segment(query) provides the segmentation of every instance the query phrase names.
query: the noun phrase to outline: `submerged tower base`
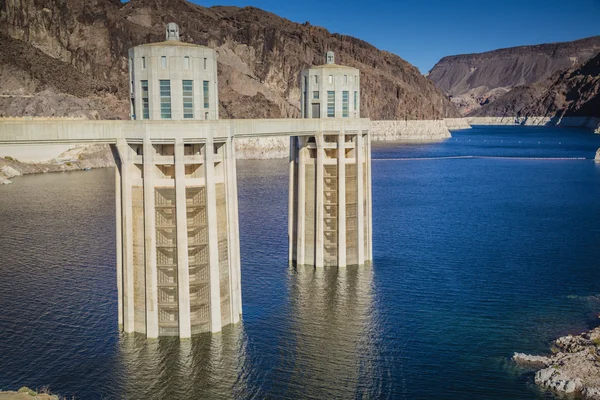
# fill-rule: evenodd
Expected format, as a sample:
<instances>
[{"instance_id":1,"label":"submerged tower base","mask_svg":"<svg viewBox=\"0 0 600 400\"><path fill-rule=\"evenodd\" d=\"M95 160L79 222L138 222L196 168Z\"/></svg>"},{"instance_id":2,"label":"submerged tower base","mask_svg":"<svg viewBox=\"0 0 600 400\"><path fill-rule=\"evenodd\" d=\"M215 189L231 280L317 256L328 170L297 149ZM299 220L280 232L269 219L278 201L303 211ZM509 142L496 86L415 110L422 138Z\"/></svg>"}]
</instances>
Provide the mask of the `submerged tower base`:
<instances>
[{"instance_id":1,"label":"submerged tower base","mask_svg":"<svg viewBox=\"0 0 600 400\"><path fill-rule=\"evenodd\" d=\"M298 265L311 265L316 267L335 266L362 265L372 260L372 223L370 139L367 133L360 131L345 131L338 132L321 132L313 137L291 137L290 163L289 234L289 262Z\"/></svg>"},{"instance_id":2,"label":"submerged tower base","mask_svg":"<svg viewBox=\"0 0 600 400\"><path fill-rule=\"evenodd\" d=\"M178 336L186 339L197 333L221 331L222 326L240 321L241 307L239 232L237 213L237 195L234 146L230 135L225 141L214 142L211 133L168 136L161 132L154 135L147 130L143 140L120 139L113 149L116 162L117 260L117 274L119 297L119 324L126 333L139 332L152 339L161 336Z\"/></svg>"}]
</instances>

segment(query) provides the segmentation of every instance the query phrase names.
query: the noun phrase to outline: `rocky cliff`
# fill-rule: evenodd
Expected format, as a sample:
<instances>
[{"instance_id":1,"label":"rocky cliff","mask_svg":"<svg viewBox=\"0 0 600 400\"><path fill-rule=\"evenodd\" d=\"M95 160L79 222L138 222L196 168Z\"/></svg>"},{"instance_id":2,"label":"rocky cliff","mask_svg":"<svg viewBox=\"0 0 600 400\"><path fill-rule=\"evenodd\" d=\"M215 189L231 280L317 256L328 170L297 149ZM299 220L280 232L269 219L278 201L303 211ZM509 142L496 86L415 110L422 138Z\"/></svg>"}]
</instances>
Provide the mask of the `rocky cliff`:
<instances>
[{"instance_id":1,"label":"rocky cliff","mask_svg":"<svg viewBox=\"0 0 600 400\"><path fill-rule=\"evenodd\" d=\"M433 67L428 76L435 84L451 97L451 99L463 114L471 112L486 104L491 103L498 98L517 86L525 85L546 80L559 71L576 66L587 61L600 51L600 35L575 41L516 47L475 54L469 54L444 57Z\"/></svg>"},{"instance_id":2,"label":"rocky cliff","mask_svg":"<svg viewBox=\"0 0 600 400\"><path fill-rule=\"evenodd\" d=\"M503 95L493 102L470 114L471 116L488 117L547 117L551 119L559 120L565 117L600 117L600 52L596 56L579 66L555 73L549 79L529 85L520 86Z\"/></svg>"},{"instance_id":3,"label":"rocky cliff","mask_svg":"<svg viewBox=\"0 0 600 400\"><path fill-rule=\"evenodd\" d=\"M457 110L440 91L414 67L396 55L380 50L356 38L332 33L308 23L298 24L256 8L218 7L205 8L182 0L132 0L123 4L118 0L0 0L0 95L0 115L86 116L90 118L126 118L128 114L127 51L130 47L144 43L164 40L164 25L173 20L180 25L184 41L210 46L218 51L220 113L223 118L294 117L299 115L299 71L311 65L322 64L325 51L334 50L339 63L359 68L362 75L362 116L374 119L436 119L459 116Z\"/></svg>"}]
</instances>

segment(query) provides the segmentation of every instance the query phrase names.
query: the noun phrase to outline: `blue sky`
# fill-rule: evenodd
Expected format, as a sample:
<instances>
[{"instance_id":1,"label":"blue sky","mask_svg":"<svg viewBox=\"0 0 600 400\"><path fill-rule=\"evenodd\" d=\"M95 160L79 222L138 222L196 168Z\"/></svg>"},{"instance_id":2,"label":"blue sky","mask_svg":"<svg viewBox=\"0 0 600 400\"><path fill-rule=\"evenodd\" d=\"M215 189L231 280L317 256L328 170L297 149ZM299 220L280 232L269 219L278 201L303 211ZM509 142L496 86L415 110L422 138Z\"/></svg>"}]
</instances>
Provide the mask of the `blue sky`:
<instances>
[{"instance_id":1,"label":"blue sky","mask_svg":"<svg viewBox=\"0 0 600 400\"><path fill-rule=\"evenodd\" d=\"M374 0L368 1L342 0L191 0L201 6L223 5L254 6L299 23L307 21L314 25L323 26L330 31L357 37L385 50L395 53L419 68L422 73L427 73L442 56L478 52L521 45L573 40L600 34L600 0L499 0L495 1L479 0Z\"/></svg>"}]
</instances>

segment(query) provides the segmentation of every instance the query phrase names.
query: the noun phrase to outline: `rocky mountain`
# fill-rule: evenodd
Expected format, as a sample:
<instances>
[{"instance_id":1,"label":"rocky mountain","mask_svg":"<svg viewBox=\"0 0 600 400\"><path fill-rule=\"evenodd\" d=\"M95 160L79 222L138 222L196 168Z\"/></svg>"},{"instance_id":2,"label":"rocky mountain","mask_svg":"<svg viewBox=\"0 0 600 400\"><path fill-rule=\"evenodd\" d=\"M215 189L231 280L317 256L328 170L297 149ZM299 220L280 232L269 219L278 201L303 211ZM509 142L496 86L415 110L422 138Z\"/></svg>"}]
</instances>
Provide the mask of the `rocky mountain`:
<instances>
[{"instance_id":1,"label":"rocky mountain","mask_svg":"<svg viewBox=\"0 0 600 400\"><path fill-rule=\"evenodd\" d=\"M220 114L222 118L285 117L298 117L300 100L299 73L305 67L323 63L323 54L329 50L335 51L338 62L361 69L362 95L362 116L374 119L435 119L458 116L457 110L442 92L411 65L399 57L353 37L330 33L324 28L295 23L256 8L218 7L205 8L182 0L132 0L123 4L118 0L0 0L0 115L28 115L61 116L84 115L90 118L128 118L127 51L130 47L144 43L164 40L164 28L167 22L176 21L181 27L182 40L215 48L218 53Z\"/></svg>"},{"instance_id":2,"label":"rocky mountain","mask_svg":"<svg viewBox=\"0 0 600 400\"><path fill-rule=\"evenodd\" d=\"M559 71L576 66L588 60L600 51L600 35L575 41L508 48L482 53L451 56L442 58L433 68L428 76L433 82L447 94L463 114L467 114L488 103L492 102L515 87L534 83L546 80Z\"/></svg>"},{"instance_id":3,"label":"rocky mountain","mask_svg":"<svg viewBox=\"0 0 600 400\"><path fill-rule=\"evenodd\" d=\"M560 71L543 81L528 85L519 86L492 102L473 112L469 116L494 117L553 117L557 119L564 117L600 117L600 52L596 56L579 66Z\"/></svg>"}]
</instances>

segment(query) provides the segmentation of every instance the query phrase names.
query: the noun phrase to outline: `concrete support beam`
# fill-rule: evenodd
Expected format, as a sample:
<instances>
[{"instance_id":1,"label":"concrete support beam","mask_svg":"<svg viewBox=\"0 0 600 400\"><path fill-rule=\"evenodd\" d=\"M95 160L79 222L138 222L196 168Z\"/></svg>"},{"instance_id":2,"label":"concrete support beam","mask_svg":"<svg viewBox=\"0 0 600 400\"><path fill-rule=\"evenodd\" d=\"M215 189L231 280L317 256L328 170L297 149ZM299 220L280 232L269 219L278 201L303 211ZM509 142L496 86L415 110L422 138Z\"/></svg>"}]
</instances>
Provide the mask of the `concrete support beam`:
<instances>
[{"instance_id":1,"label":"concrete support beam","mask_svg":"<svg viewBox=\"0 0 600 400\"><path fill-rule=\"evenodd\" d=\"M157 269L156 238L155 186L154 185L154 162L155 150L150 141L149 136L145 136L143 144L143 172L144 214L144 237L145 259L146 301L146 333L148 338L158 338L159 334L158 319L158 292Z\"/></svg>"},{"instance_id":2,"label":"concrete support beam","mask_svg":"<svg viewBox=\"0 0 600 400\"><path fill-rule=\"evenodd\" d=\"M115 163L115 204L116 226L116 270L118 302L118 326L121 331L123 328L123 265L122 220L122 216L121 171L121 161L115 145L111 145L111 149Z\"/></svg>"},{"instance_id":3,"label":"concrete support beam","mask_svg":"<svg viewBox=\"0 0 600 400\"><path fill-rule=\"evenodd\" d=\"M345 131L343 128L338 135L338 215L338 267L346 267L346 185L346 171L345 148Z\"/></svg>"},{"instance_id":4,"label":"concrete support beam","mask_svg":"<svg viewBox=\"0 0 600 400\"><path fill-rule=\"evenodd\" d=\"M364 154L365 150L364 146L362 133L358 133L356 137L355 150L356 171L357 179L357 260L358 265L363 265L365 262L365 217L364 208L365 194L364 165Z\"/></svg>"},{"instance_id":5,"label":"concrete support beam","mask_svg":"<svg viewBox=\"0 0 600 400\"><path fill-rule=\"evenodd\" d=\"M210 328L211 332L221 332L221 306L219 259L216 198L214 155L214 144L212 134L209 135L206 141L205 150L206 198L209 254L210 282Z\"/></svg>"},{"instance_id":6,"label":"concrete support beam","mask_svg":"<svg viewBox=\"0 0 600 400\"><path fill-rule=\"evenodd\" d=\"M235 236L233 244L233 248L235 252L236 258L237 277L238 277L237 287L238 315L238 321L242 313L242 297L241 282L242 278L241 271L240 237L239 220L238 195L237 172L237 160L235 152L235 146L233 140L233 131L232 134L232 141L230 159L232 166L232 180L228 183L232 188L232 202L234 209L232 218L235 225Z\"/></svg>"},{"instance_id":7,"label":"concrete support beam","mask_svg":"<svg viewBox=\"0 0 600 400\"><path fill-rule=\"evenodd\" d=\"M178 138L175 142L174 160L175 164L176 213L177 245L177 262L179 321L179 334L180 338L190 338L191 334L189 274L188 247L187 216L184 153L184 144L182 139Z\"/></svg>"},{"instance_id":8,"label":"concrete support beam","mask_svg":"<svg viewBox=\"0 0 600 400\"><path fill-rule=\"evenodd\" d=\"M367 149L366 154L367 182L366 181L367 187L367 232L368 232L366 240L367 240L367 252L366 256L369 261L373 261L372 232L372 193L371 170L371 139L370 135L367 135L366 144Z\"/></svg>"},{"instance_id":9,"label":"concrete support beam","mask_svg":"<svg viewBox=\"0 0 600 400\"><path fill-rule=\"evenodd\" d=\"M324 147L324 140L323 133L319 132L315 138L317 148L316 157L316 200L315 211L316 215L315 228L315 267L320 268L324 267L324 160L325 156Z\"/></svg>"},{"instance_id":10,"label":"concrete support beam","mask_svg":"<svg viewBox=\"0 0 600 400\"><path fill-rule=\"evenodd\" d=\"M306 265L305 254L305 241L306 237L305 230L306 188L306 161L308 157L309 150L306 147L306 138L298 138L299 143L298 158L298 166L297 187L298 191L297 204L297 227L296 234L297 238L296 261L298 265Z\"/></svg>"},{"instance_id":11,"label":"concrete support beam","mask_svg":"<svg viewBox=\"0 0 600 400\"><path fill-rule=\"evenodd\" d=\"M239 286L239 260L236 248L238 243L239 234L237 234L237 215L235 205L235 189L233 185L235 172L235 163L236 163L232 138L229 138L226 143L225 154L225 167L226 174L225 179L226 183L225 187L227 203L228 249L229 257L229 276L230 308L231 322L235 323L239 322L241 310L239 307L240 302L237 297L240 295Z\"/></svg>"},{"instance_id":12,"label":"concrete support beam","mask_svg":"<svg viewBox=\"0 0 600 400\"><path fill-rule=\"evenodd\" d=\"M295 222L294 224L295 215L297 211L294 206L294 202L297 195L297 182L295 174L296 174L297 143L297 138L291 135L290 141L289 170L289 181L288 204L288 260L291 264L294 260L295 247L296 243L294 240L295 236L294 233L296 229Z\"/></svg>"},{"instance_id":13,"label":"concrete support beam","mask_svg":"<svg viewBox=\"0 0 600 400\"><path fill-rule=\"evenodd\" d=\"M132 218L133 214L132 199L132 172L133 164L130 148L125 139L120 139L117 143L117 148L121 162L121 209L122 215L121 219L122 225L122 262L123 266L122 270L123 290L123 328L125 333L132 333L135 331L134 318L134 279L133 256L133 231Z\"/></svg>"}]
</instances>

